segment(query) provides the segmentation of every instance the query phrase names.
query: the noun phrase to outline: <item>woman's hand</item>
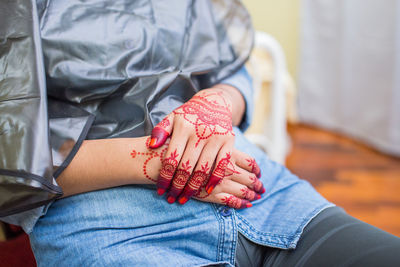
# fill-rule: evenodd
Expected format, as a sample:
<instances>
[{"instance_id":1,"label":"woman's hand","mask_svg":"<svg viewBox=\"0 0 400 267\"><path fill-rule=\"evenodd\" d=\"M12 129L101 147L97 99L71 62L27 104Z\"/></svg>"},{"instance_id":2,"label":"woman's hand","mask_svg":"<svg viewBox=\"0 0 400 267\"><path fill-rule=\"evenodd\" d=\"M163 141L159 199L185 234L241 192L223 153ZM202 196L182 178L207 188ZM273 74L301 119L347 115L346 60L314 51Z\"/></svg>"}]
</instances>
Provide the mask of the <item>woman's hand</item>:
<instances>
[{"instance_id":1,"label":"woman's hand","mask_svg":"<svg viewBox=\"0 0 400 267\"><path fill-rule=\"evenodd\" d=\"M62 172L57 181L64 191L64 197L91 191L132 184L156 184L159 176L168 146L168 142L156 149L149 149L150 137L141 137L139 138L121 138L90 140L85 140L72 161L66 169ZM203 166L199 172L195 173L190 181L197 192L196 197L203 201L225 204L235 207L246 207L248 202L241 202L237 198L249 201L257 199L257 195L264 192L263 186L253 173L259 172L254 160L244 153L234 150L230 158L224 173L225 178L210 195L204 190L210 175L211 165Z\"/></svg>"},{"instance_id":2,"label":"woman's hand","mask_svg":"<svg viewBox=\"0 0 400 267\"><path fill-rule=\"evenodd\" d=\"M183 204L197 193L204 180L204 176L209 176L208 182L204 187L205 193L210 194L226 175L226 170L231 161L234 143L234 134L232 128L232 120L240 122L244 107L243 98L235 88L225 85L219 85L219 87L202 90L187 102L172 112L153 129L149 148L156 148L164 144L166 139L170 136L170 142L161 169L157 184L159 196L163 194L169 188L167 199L170 204L174 202L180 194L179 202ZM258 175L257 168L253 168L253 172Z\"/></svg>"},{"instance_id":3,"label":"woman's hand","mask_svg":"<svg viewBox=\"0 0 400 267\"><path fill-rule=\"evenodd\" d=\"M209 194L205 189L205 185L208 183L207 176L200 188L193 197L201 201L210 202L225 205L237 209L248 208L252 206L250 202L261 198L261 194L265 192L262 182L257 177L254 173L254 168L258 168L258 167L254 160L246 154L234 149L231 159L225 171L224 178L220 183L216 185L214 190ZM178 201L181 203L182 196Z\"/></svg>"},{"instance_id":4,"label":"woman's hand","mask_svg":"<svg viewBox=\"0 0 400 267\"><path fill-rule=\"evenodd\" d=\"M224 179L220 182L210 194L206 190L206 186L209 181L212 167L207 164L203 165L200 170L194 172L189 181L190 186L185 187L184 191L179 198L179 203L183 204L187 202L186 196L189 192L195 191L194 197L201 201L209 202L226 205L238 209L252 207L250 201L258 200L265 191L262 183L255 174L260 172L259 168L254 159L246 154L235 149L233 149L232 155L229 155L223 175ZM166 142L162 147L155 149L148 148L149 140L148 138L145 147L138 147L130 151L130 158L137 164L141 164L141 176L142 183L152 183L157 184L157 178L162 167L162 163L165 159L165 151L169 148Z\"/></svg>"}]
</instances>

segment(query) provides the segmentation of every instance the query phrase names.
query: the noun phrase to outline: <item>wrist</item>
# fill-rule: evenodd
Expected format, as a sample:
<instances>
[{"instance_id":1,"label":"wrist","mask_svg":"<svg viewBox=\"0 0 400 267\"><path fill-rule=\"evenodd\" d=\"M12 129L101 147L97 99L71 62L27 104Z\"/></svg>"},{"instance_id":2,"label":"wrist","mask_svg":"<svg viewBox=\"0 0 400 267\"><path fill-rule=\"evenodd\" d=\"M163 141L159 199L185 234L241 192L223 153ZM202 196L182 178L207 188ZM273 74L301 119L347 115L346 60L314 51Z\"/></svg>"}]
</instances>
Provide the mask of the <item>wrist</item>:
<instances>
[{"instance_id":1,"label":"wrist","mask_svg":"<svg viewBox=\"0 0 400 267\"><path fill-rule=\"evenodd\" d=\"M216 89L222 92L224 96L224 98L230 101L232 108L232 120L233 126L238 126L242 120L245 112L245 108L246 106L244 98L241 92L235 87L228 84L224 84L220 83L213 86L212 89Z\"/></svg>"},{"instance_id":2,"label":"wrist","mask_svg":"<svg viewBox=\"0 0 400 267\"><path fill-rule=\"evenodd\" d=\"M168 147L168 142L158 148L149 148L150 136L145 137L137 138L139 142L131 146L128 154L132 165L131 168L133 172L134 177L133 178L135 184L153 184L157 183L158 176L161 169L162 161L165 155L165 153Z\"/></svg>"},{"instance_id":3,"label":"wrist","mask_svg":"<svg viewBox=\"0 0 400 267\"><path fill-rule=\"evenodd\" d=\"M150 151L146 144L148 137L142 137L138 138L120 138L89 140L85 140L72 161L66 169L62 172L57 181L64 191L64 197L81 193L86 192L131 184L155 184L161 167L161 152L166 146Z\"/></svg>"}]
</instances>

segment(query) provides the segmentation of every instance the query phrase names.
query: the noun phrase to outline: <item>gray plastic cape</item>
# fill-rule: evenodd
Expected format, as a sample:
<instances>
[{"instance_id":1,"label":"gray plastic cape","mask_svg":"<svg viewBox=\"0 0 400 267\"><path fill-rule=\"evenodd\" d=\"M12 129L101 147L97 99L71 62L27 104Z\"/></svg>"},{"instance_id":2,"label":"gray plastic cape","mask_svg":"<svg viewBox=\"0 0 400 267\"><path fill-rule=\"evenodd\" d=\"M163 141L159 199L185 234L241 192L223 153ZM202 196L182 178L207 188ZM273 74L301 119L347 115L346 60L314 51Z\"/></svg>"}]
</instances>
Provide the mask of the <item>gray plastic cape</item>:
<instances>
[{"instance_id":1,"label":"gray plastic cape","mask_svg":"<svg viewBox=\"0 0 400 267\"><path fill-rule=\"evenodd\" d=\"M0 0L0 217L9 216L7 220L18 224L18 219L12 220L14 214L41 206L62 195L62 191L55 180L71 161L84 139L90 139L145 136L151 134L151 129L167 114L187 100L200 89L209 87L233 73L243 65L251 50L253 39L253 32L248 14L239 1L233 0L87 0L50 1L46 0Z\"/></svg>"}]
</instances>

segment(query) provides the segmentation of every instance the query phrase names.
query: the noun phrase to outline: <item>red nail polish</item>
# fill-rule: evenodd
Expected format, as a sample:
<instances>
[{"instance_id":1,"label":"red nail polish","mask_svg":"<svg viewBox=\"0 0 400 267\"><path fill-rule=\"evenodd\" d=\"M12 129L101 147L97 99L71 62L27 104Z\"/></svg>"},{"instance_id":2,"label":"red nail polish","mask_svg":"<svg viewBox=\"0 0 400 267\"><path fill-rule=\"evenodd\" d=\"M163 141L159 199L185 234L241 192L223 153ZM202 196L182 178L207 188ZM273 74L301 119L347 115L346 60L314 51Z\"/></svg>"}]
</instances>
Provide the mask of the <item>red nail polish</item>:
<instances>
[{"instance_id":1,"label":"red nail polish","mask_svg":"<svg viewBox=\"0 0 400 267\"><path fill-rule=\"evenodd\" d=\"M152 137L150 141L149 146L151 147L155 146L155 145L157 142L157 138L153 137Z\"/></svg>"},{"instance_id":2,"label":"red nail polish","mask_svg":"<svg viewBox=\"0 0 400 267\"><path fill-rule=\"evenodd\" d=\"M253 206L252 203L247 203L246 206L246 208L249 208Z\"/></svg>"},{"instance_id":3,"label":"red nail polish","mask_svg":"<svg viewBox=\"0 0 400 267\"><path fill-rule=\"evenodd\" d=\"M256 200L261 199L261 195L260 194L256 194Z\"/></svg>"},{"instance_id":4,"label":"red nail polish","mask_svg":"<svg viewBox=\"0 0 400 267\"><path fill-rule=\"evenodd\" d=\"M264 187L263 186L261 193L262 194L264 194L266 191Z\"/></svg>"},{"instance_id":5,"label":"red nail polish","mask_svg":"<svg viewBox=\"0 0 400 267\"><path fill-rule=\"evenodd\" d=\"M158 188L157 190L157 194L161 196L162 195L164 194L166 190L162 188Z\"/></svg>"},{"instance_id":6,"label":"red nail polish","mask_svg":"<svg viewBox=\"0 0 400 267\"><path fill-rule=\"evenodd\" d=\"M169 133L165 130L163 128L159 127L156 126L153 130L151 136L150 142L149 143L149 147L153 148L157 148L163 145L165 142L169 135Z\"/></svg>"},{"instance_id":7,"label":"red nail polish","mask_svg":"<svg viewBox=\"0 0 400 267\"><path fill-rule=\"evenodd\" d=\"M213 192L214 186L211 186L205 191L209 194L211 194L212 190Z\"/></svg>"},{"instance_id":8,"label":"red nail polish","mask_svg":"<svg viewBox=\"0 0 400 267\"><path fill-rule=\"evenodd\" d=\"M175 197L171 196L170 195L167 199L167 201L170 205L171 204L175 202Z\"/></svg>"},{"instance_id":9,"label":"red nail polish","mask_svg":"<svg viewBox=\"0 0 400 267\"><path fill-rule=\"evenodd\" d=\"M188 200L188 198L184 196L180 197L178 201L181 205L185 204Z\"/></svg>"}]
</instances>

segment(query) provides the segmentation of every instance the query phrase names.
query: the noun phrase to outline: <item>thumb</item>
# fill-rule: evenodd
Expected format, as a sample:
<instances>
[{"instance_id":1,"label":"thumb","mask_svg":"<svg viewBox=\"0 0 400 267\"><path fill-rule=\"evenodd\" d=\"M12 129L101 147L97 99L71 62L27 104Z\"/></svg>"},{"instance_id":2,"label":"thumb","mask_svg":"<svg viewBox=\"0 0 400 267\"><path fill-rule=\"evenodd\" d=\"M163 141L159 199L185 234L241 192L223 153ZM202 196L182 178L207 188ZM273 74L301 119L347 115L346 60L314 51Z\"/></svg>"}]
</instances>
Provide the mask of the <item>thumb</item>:
<instances>
[{"instance_id":1,"label":"thumb","mask_svg":"<svg viewBox=\"0 0 400 267\"><path fill-rule=\"evenodd\" d=\"M171 114L166 117L153 128L149 145L150 148L157 148L163 145L168 137L169 137L172 131L173 123L173 117Z\"/></svg>"}]
</instances>

